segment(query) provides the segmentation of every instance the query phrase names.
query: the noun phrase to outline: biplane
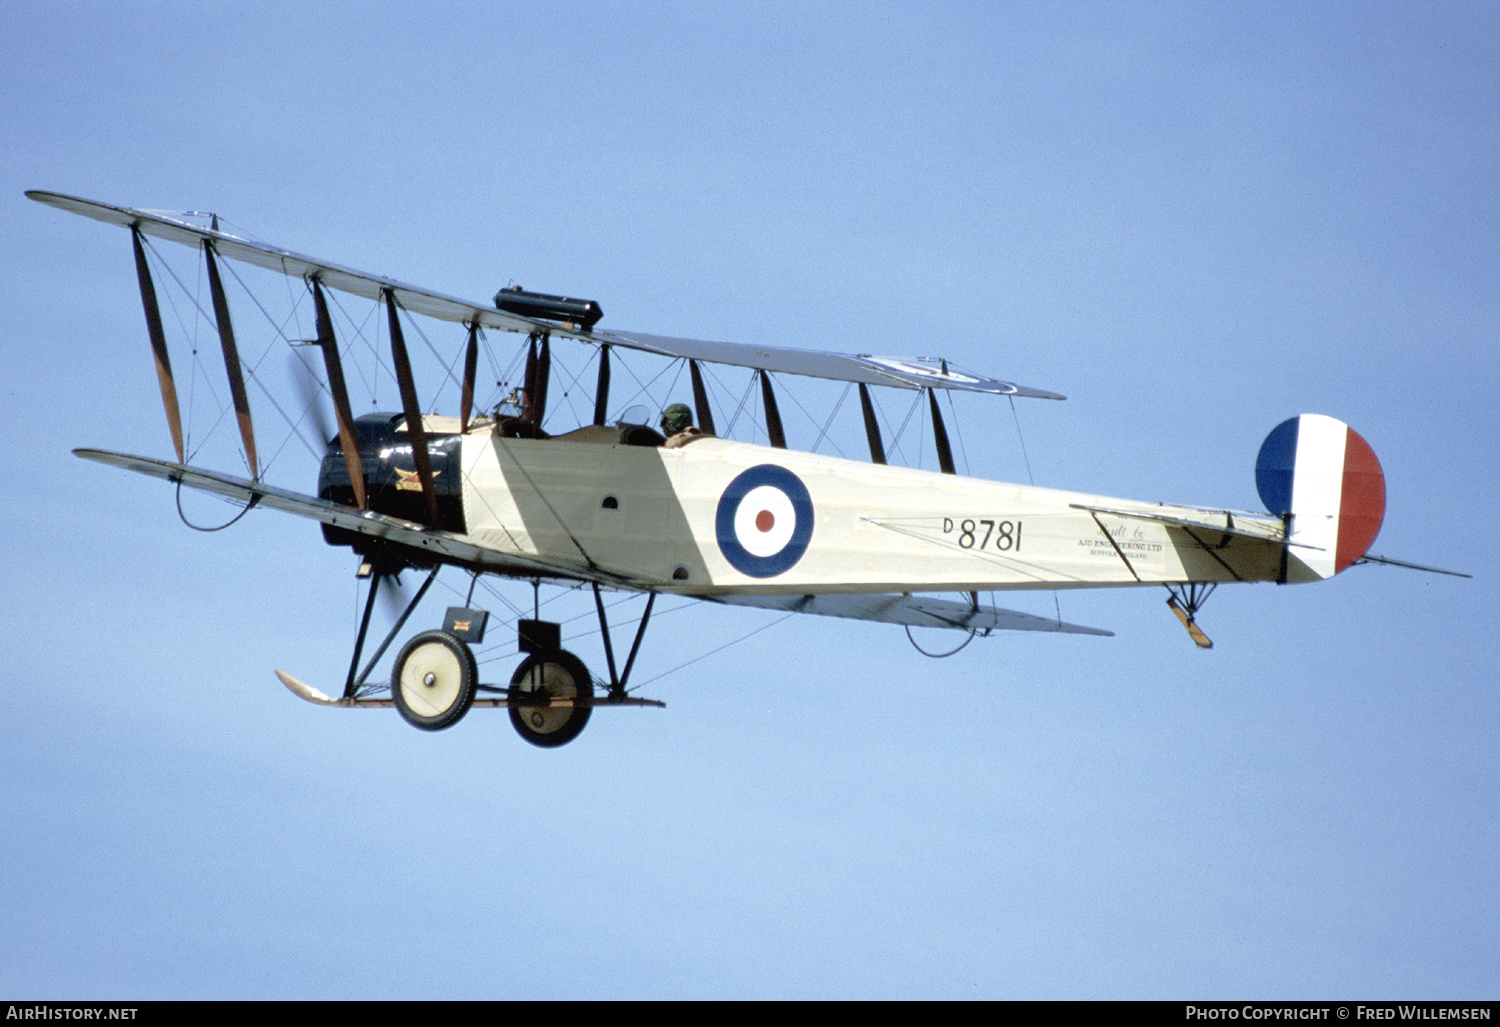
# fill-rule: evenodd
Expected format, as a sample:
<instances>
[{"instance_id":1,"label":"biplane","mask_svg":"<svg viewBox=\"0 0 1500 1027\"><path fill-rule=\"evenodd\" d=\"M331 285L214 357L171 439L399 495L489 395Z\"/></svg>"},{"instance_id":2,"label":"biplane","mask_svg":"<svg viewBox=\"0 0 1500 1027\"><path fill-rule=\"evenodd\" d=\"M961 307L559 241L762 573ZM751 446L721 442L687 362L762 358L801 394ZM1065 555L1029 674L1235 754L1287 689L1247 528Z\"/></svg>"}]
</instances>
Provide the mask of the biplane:
<instances>
[{"instance_id":1,"label":"biplane","mask_svg":"<svg viewBox=\"0 0 1500 1027\"><path fill-rule=\"evenodd\" d=\"M602 328L599 303L507 287L489 304L470 302L270 246L176 214L143 211L33 190L34 201L129 229L146 325L176 460L78 448L75 455L237 501L319 521L328 544L352 548L369 587L342 693L334 698L278 669L278 678L303 700L338 707L393 706L418 729L450 728L475 706L504 707L521 737L544 748L571 742L598 708L663 704L633 694L628 683L658 596L981 634L1014 630L1109 636L1110 632L979 603L980 592L1157 586L1198 647L1211 647L1195 616L1217 585L1227 582L1312 583L1368 561L1437 570L1369 555L1384 516L1385 478L1373 450L1357 432L1332 417L1304 414L1284 421L1266 437L1254 469L1263 513L1148 503L957 475L939 392L1060 400L1059 394L979 375L937 358L897 358L681 339ZM316 338L286 340L322 354L318 391L330 398L337 430L325 429L316 496L263 481L245 378L221 266L240 261L300 282ZM162 312L147 252L156 238L199 250L216 328L246 476L189 465ZM597 682L581 658L563 648L558 622L517 615L514 631L523 659L506 685L481 683L473 647L483 642L491 613L473 606L473 582L483 575L588 588L593 594L609 678ZM870 457L866 462L789 447L772 376L828 379L856 389ZM361 298L379 307L401 409L354 416L330 306L330 291ZM692 427L658 422L643 409L610 418L613 360L647 353L686 368L693 396ZM416 316L462 326L462 372L456 416L424 411L405 337ZM906 390L927 406L938 471L890 465L871 390ZM703 378L710 364L749 369L766 442L720 438ZM593 369L593 419L573 425L547 418L554 346L585 347ZM466 605L448 608L442 628L415 633L395 655L388 685L369 678L443 567L471 575ZM497 406L478 409L478 357L487 332L512 333L525 352L522 379ZM406 568L428 573L368 662L361 663L377 592ZM618 662L602 592L644 593L646 604L623 664Z\"/></svg>"}]
</instances>

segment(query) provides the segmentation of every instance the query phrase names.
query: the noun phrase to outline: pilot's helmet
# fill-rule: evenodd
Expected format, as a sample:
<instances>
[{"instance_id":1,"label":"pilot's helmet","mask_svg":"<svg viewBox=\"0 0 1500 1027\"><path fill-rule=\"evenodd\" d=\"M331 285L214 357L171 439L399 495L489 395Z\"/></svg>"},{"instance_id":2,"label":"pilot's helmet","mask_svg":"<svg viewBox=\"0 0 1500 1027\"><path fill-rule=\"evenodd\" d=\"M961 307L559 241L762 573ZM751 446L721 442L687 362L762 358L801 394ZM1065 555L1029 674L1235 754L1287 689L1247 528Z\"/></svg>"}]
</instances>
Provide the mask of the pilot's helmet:
<instances>
[{"instance_id":1,"label":"pilot's helmet","mask_svg":"<svg viewBox=\"0 0 1500 1027\"><path fill-rule=\"evenodd\" d=\"M674 435L692 426L692 414L688 407L681 403L675 403L670 405L663 411L660 423L664 431L669 435Z\"/></svg>"}]
</instances>

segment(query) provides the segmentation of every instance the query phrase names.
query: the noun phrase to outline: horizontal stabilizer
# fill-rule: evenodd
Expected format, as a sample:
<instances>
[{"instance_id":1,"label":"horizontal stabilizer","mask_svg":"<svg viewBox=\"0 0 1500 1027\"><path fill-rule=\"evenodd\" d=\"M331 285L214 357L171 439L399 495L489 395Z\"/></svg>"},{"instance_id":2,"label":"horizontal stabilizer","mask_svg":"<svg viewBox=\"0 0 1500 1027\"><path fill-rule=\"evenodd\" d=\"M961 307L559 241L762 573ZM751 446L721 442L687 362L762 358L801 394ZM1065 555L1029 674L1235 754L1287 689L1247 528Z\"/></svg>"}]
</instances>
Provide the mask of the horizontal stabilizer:
<instances>
[{"instance_id":1,"label":"horizontal stabilizer","mask_svg":"<svg viewBox=\"0 0 1500 1027\"><path fill-rule=\"evenodd\" d=\"M1112 516L1147 520L1185 528L1194 528L1279 544L1284 541L1284 529L1280 521L1232 511L1195 510L1181 507L1141 510L1133 510L1081 504L1070 504L1071 508Z\"/></svg>"},{"instance_id":2,"label":"horizontal stabilizer","mask_svg":"<svg viewBox=\"0 0 1500 1027\"><path fill-rule=\"evenodd\" d=\"M1382 557L1366 553L1355 564L1374 564L1391 566L1425 572L1473 579L1472 575L1389 558Z\"/></svg>"},{"instance_id":3,"label":"horizontal stabilizer","mask_svg":"<svg viewBox=\"0 0 1500 1027\"><path fill-rule=\"evenodd\" d=\"M1082 634L1113 637L1113 632L1068 623L1013 611L907 594L824 594L796 596L749 595L719 595L702 598L723 604L913 626L979 631L1008 630Z\"/></svg>"}]
</instances>

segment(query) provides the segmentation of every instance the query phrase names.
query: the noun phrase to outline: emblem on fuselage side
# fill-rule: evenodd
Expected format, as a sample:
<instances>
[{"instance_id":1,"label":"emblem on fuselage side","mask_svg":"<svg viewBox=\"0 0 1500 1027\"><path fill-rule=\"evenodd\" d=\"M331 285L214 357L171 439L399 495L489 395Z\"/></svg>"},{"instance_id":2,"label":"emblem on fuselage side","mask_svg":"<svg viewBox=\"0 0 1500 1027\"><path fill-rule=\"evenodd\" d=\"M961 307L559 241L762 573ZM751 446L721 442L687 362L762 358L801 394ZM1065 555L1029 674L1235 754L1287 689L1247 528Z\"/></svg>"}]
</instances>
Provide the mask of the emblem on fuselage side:
<instances>
[{"instance_id":1,"label":"emblem on fuselage side","mask_svg":"<svg viewBox=\"0 0 1500 1027\"><path fill-rule=\"evenodd\" d=\"M814 526L814 513L810 494L801 480L789 469L771 464L761 464L744 471L733 479L721 495L716 514L716 537L721 553L736 570L751 577L768 578L784 573L796 564L807 550Z\"/></svg>"},{"instance_id":2,"label":"emblem on fuselage side","mask_svg":"<svg viewBox=\"0 0 1500 1027\"><path fill-rule=\"evenodd\" d=\"M407 470L397 467L392 467L399 478L394 487L399 491L405 491L422 492L422 487L417 470ZM442 472L436 469L432 474L434 480L440 476Z\"/></svg>"}]
</instances>

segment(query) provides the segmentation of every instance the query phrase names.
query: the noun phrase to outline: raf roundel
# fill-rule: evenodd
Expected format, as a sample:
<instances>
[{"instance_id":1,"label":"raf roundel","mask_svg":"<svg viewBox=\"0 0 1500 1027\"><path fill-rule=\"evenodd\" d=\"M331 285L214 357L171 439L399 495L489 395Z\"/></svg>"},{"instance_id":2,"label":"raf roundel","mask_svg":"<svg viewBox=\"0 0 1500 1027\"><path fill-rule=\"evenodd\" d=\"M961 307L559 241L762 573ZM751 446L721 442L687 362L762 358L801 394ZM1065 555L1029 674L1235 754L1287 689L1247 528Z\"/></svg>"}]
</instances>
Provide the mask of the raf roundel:
<instances>
[{"instance_id":1,"label":"raf roundel","mask_svg":"<svg viewBox=\"0 0 1500 1027\"><path fill-rule=\"evenodd\" d=\"M721 496L717 509L716 536L721 553L735 569L751 577L767 578L782 574L796 564L807 550L813 530L814 516L810 494L800 478L785 468L770 463L749 468L733 479Z\"/></svg>"}]
</instances>

